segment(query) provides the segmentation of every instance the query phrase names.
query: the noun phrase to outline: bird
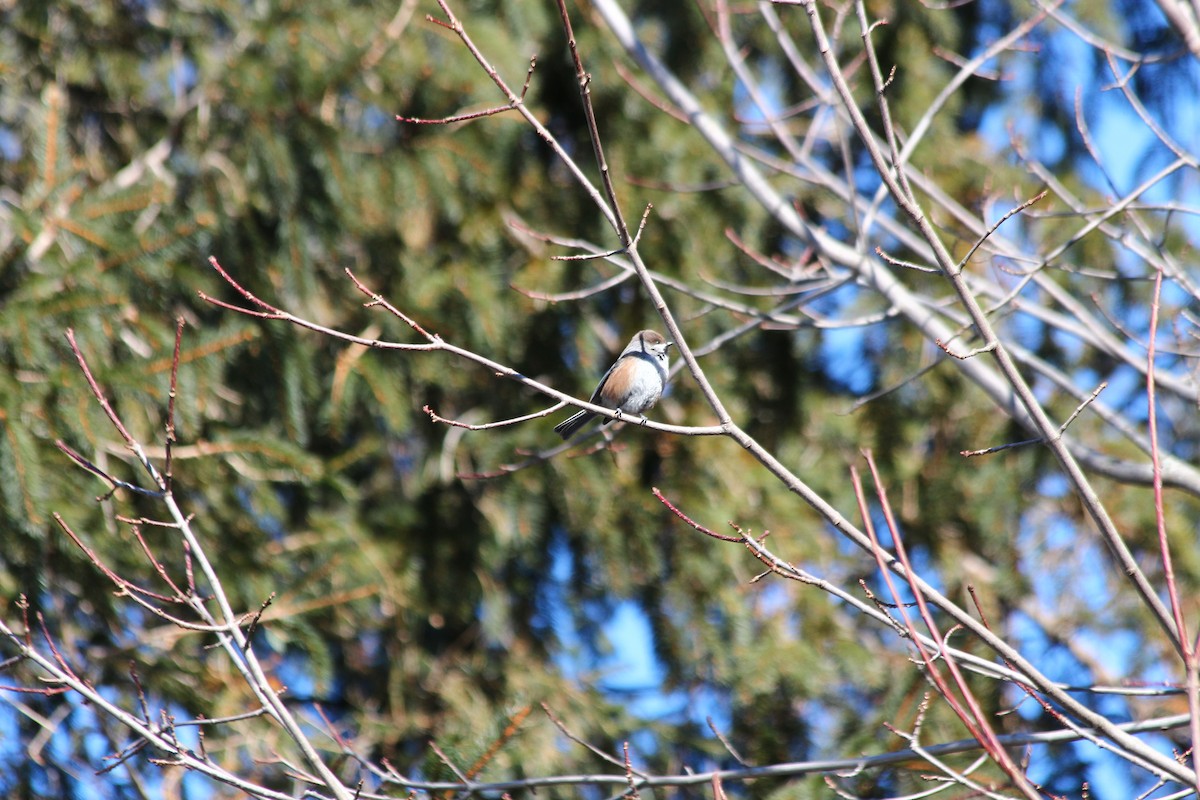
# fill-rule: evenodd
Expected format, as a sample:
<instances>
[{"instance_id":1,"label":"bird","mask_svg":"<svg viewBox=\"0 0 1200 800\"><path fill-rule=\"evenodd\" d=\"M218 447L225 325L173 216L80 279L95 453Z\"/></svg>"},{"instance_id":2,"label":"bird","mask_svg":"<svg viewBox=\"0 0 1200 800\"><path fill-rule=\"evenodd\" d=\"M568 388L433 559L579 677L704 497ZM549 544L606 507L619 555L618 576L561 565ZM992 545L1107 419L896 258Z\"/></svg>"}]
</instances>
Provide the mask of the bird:
<instances>
[{"instance_id":1,"label":"bird","mask_svg":"<svg viewBox=\"0 0 1200 800\"><path fill-rule=\"evenodd\" d=\"M655 330L642 330L636 334L601 379L591 397L591 403L617 410L622 413L640 415L655 405L662 393L667 376L668 364L668 350L674 343L667 340ZM565 441L596 415L592 411L581 410L553 428ZM612 419L605 419L602 424L607 425Z\"/></svg>"}]
</instances>

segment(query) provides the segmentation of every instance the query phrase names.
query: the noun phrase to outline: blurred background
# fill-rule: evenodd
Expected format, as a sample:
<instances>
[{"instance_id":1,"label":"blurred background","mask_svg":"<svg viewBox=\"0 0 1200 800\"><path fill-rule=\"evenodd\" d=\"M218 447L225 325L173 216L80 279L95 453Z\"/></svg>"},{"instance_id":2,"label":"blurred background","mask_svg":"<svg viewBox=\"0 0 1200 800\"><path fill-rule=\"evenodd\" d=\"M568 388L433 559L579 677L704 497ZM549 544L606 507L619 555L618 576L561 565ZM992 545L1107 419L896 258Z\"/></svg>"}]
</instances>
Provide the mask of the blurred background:
<instances>
[{"instance_id":1,"label":"blurred background","mask_svg":"<svg viewBox=\"0 0 1200 800\"><path fill-rule=\"evenodd\" d=\"M763 569L739 544L721 545L686 527L650 495L654 486L700 523L770 531L775 552L854 592L860 579L879 592L873 560L831 535L826 523L730 441L623 429L609 450L574 450L511 472L501 469L557 444L552 417L480 433L434 424L421 408L473 424L534 412L549 400L448 355L366 351L286 324L243 317L200 301L198 292L240 301L205 262L211 254L251 292L295 314L345 332L392 341L420 341L403 323L363 304L345 269L444 339L584 398L633 330L661 325L635 279L570 300L545 297L592 288L620 271L604 261L552 261L576 251L526 232L619 246L589 199L531 128L512 112L445 126L398 123L394 115L436 119L505 102L451 31L425 21L433 3L330 3L4 3L0 31L0 614L14 621L23 595L79 671L129 705L133 661L154 705L181 718L240 714L254 703L211 641L131 608L51 520L59 512L114 571L150 586L156 579L121 516L162 518L153 501L126 492L97 503L108 487L75 467L53 446L58 438L126 481L145 482L89 393L63 338L70 327L131 432L161 458L176 318L186 320L176 409L175 490L241 610L274 598L254 639L295 706L315 721L317 705L360 752L416 776L453 778L427 742L488 778L612 770L562 738L543 703L577 736L615 755L628 740L636 767L661 774L739 765L716 731L751 765L886 751L904 746L884 725L910 726L928 687L900 640L812 588L754 576ZM958 453L1030 438L877 295L850 281L725 343L701 361L737 421L836 507L856 513L847 470L872 449L916 561L943 592L967 605L966 584L976 586L991 622L1053 677L1074 684L1175 680L1170 651L1111 565L1046 450L1030 446L967 461ZM836 274L760 207L691 127L650 102L658 97L585 4L571 10L616 188L631 221L653 202L641 247L695 348L792 298L806 278ZM1054 179L1092 208L1128 191L1175 159L1114 89L1102 48L1052 19L956 90L911 158L930 183L989 222ZM0 792L10 797L215 797L230 790L135 759L98 775L126 736L71 698L0 692ZM1131 80L1149 113L1193 158L1143 195L1145 235L1194 274L1198 64L1154 2L1074 3L1070 18L1147 59ZM1034 12L1019 3L984 0L963 4L867 3L883 68L900 67L888 95L900 126L912 127L962 63ZM454 8L509 86L519 87L536 53L527 105L592 176L596 173L564 33L551 3L470 1ZM790 159L728 64L710 5L641 3L628 7L641 37L763 163ZM812 160L870 199L880 182L855 138L823 116L758 9L733 12L740 52ZM1052 280L1101 313L1119 339L1146 343L1151 270L1117 235L1094 233L1057 252ZM1108 380L1103 400L1130 426L1145 426L1144 376L1032 311L1007 309L998 315L1006 335L1085 392ZM1090 745L1035 748L1030 774L1049 792L1128 798L1153 787ZM861 218L807 167L771 178L808 221L841 240L920 261L894 231L856 227ZM245 725L207 741L208 751L262 785L290 790L271 756L285 746L270 727ZM1149 572L1157 569L1153 502L1148 488L1100 477L1105 503ZM1193 300L1182 278L1164 288L1163 370L1190 386ZM1033 264L1084 223L1060 202L1012 223ZM1195 598L1197 498L1174 490L1167 506L1181 587ZM1195 397L1164 392L1163 447L1186 461L1196 457ZM924 785L919 762L837 779L842 790L863 797L895 796ZM1043 709L982 680L978 691L1004 731L1058 725ZM685 373L651 416L678 425L716 422ZM729 790L746 797L829 797L822 777L754 781ZM1087 702L1119 719L1183 709L1182 700L1093 695ZM1098 452L1146 461L1109 426L1081 416L1078 432ZM823 7L851 70L862 46L851 9ZM922 733L932 743L966 736L953 715L934 705ZM783 26L817 63L803 8L778 7ZM1042 377L1038 397L1061 422L1080 401ZM978 237L942 210L934 221L959 257ZM934 299L947 293L939 275L897 268L911 291ZM171 530L145 526L145 537L168 558L179 554ZM29 681L10 663L5 686ZM878 216L904 223L887 201Z\"/></svg>"}]
</instances>

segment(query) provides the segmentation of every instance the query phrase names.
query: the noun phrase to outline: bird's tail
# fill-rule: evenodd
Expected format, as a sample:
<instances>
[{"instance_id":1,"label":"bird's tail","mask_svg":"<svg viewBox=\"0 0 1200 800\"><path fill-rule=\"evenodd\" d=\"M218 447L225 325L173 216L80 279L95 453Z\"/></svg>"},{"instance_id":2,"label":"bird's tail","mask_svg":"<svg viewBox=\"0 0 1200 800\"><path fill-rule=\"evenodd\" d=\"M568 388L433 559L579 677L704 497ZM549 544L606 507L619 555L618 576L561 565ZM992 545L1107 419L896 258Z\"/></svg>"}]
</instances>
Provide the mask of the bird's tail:
<instances>
[{"instance_id":1,"label":"bird's tail","mask_svg":"<svg viewBox=\"0 0 1200 800\"><path fill-rule=\"evenodd\" d=\"M595 415L591 412L585 411L579 411L561 423L555 426L554 430L565 440L569 438L589 421Z\"/></svg>"}]
</instances>

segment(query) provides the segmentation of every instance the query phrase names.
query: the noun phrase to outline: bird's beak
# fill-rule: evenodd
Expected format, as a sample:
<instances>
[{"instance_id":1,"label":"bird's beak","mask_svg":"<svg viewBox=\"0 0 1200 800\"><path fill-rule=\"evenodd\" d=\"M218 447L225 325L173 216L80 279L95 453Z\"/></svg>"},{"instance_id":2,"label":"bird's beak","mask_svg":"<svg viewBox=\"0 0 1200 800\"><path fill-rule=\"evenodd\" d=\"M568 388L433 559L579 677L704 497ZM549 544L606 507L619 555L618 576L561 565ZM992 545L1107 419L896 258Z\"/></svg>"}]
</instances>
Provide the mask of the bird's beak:
<instances>
[{"instance_id":1,"label":"bird's beak","mask_svg":"<svg viewBox=\"0 0 1200 800\"><path fill-rule=\"evenodd\" d=\"M665 343L665 347L669 349L671 346L675 346L675 344L673 341L669 341Z\"/></svg>"}]
</instances>

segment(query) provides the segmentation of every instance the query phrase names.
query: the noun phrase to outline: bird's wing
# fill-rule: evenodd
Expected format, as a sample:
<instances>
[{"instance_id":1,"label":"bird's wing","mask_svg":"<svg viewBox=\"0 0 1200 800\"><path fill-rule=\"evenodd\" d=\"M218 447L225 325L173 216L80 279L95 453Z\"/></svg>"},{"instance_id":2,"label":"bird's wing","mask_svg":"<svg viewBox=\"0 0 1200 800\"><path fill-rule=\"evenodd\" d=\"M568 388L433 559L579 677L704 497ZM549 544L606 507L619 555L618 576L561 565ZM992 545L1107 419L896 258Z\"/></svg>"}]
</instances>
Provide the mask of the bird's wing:
<instances>
[{"instance_id":1,"label":"bird's wing","mask_svg":"<svg viewBox=\"0 0 1200 800\"><path fill-rule=\"evenodd\" d=\"M591 397L589 402L599 405L599 400L603 389L607 381L616 367L620 360L619 357L609 368L600 380L595 389Z\"/></svg>"}]
</instances>

